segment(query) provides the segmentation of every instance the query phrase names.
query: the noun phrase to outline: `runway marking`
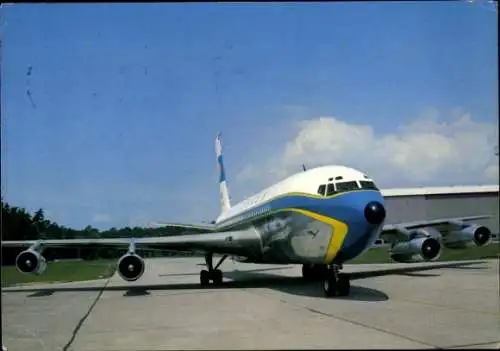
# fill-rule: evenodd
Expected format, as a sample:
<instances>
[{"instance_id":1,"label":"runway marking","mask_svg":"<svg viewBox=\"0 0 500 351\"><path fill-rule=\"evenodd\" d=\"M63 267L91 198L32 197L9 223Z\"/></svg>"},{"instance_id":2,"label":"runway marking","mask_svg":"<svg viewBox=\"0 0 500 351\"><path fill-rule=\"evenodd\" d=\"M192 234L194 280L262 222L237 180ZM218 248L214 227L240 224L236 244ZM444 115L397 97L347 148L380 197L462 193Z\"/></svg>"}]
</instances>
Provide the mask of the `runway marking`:
<instances>
[{"instance_id":1,"label":"runway marking","mask_svg":"<svg viewBox=\"0 0 500 351\"><path fill-rule=\"evenodd\" d=\"M68 351L75 339L77 335L83 324L89 316L95 306L99 300L106 288L111 279L112 278L109 278L102 287L99 292L96 298L85 315L81 318L74 330L70 339L67 343L63 348L63 351Z\"/></svg>"}]
</instances>

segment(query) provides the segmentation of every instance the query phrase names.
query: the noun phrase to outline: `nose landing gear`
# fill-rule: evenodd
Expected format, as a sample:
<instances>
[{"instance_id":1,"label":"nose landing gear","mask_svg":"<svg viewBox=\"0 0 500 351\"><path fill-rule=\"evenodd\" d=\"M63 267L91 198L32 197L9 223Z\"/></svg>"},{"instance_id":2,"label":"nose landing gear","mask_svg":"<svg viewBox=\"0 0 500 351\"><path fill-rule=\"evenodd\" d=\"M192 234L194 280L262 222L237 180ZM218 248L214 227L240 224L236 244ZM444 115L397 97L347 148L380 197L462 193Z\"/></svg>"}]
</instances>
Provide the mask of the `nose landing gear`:
<instances>
[{"instance_id":1,"label":"nose landing gear","mask_svg":"<svg viewBox=\"0 0 500 351\"><path fill-rule=\"evenodd\" d=\"M343 266L337 264L329 265L308 265L304 264L302 270L303 278L308 281L321 281L323 292L327 297L340 296L348 296L350 292L350 282L348 274L339 273Z\"/></svg>"},{"instance_id":2,"label":"nose landing gear","mask_svg":"<svg viewBox=\"0 0 500 351\"><path fill-rule=\"evenodd\" d=\"M340 273L341 266L333 264L329 266L324 277L323 276L322 285L323 291L327 297L340 296L348 296L350 292L350 283L349 276L346 274Z\"/></svg>"}]
</instances>

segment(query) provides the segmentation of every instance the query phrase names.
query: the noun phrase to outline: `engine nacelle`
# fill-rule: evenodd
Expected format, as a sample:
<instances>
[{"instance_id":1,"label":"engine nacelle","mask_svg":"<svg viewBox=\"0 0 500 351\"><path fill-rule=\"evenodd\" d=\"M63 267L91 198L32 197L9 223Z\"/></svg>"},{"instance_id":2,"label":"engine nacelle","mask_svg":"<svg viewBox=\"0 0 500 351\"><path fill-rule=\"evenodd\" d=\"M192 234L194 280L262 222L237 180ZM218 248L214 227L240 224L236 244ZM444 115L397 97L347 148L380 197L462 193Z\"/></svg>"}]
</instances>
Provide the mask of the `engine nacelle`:
<instances>
[{"instance_id":1,"label":"engine nacelle","mask_svg":"<svg viewBox=\"0 0 500 351\"><path fill-rule=\"evenodd\" d=\"M477 246L478 247L486 245L491 242L491 231L487 227L475 224L473 224L459 231L452 232L447 235L443 238L443 243L446 248L455 249L464 249L464 248Z\"/></svg>"},{"instance_id":2,"label":"engine nacelle","mask_svg":"<svg viewBox=\"0 0 500 351\"><path fill-rule=\"evenodd\" d=\"M434 237L420 237L422 238L417 238L404 242L400 242L393 246L390 251L390 255L393 260L399 262L406 263L428 261L433 261L438 259L441 253L442 248L438 239Z\"/></svg>"},{"instance_id":3,"label":"engine nacelle","mask_svg":"<svg viewBox=\"0 0 500 351\"><path fill-rule=\"evenodd\" d=\"M127 281L135 281L139 279L143 275L145 268L145 263L143 259L138 255L134 253L127 253L120 258L117 264L117 269L119 274L121 278Z\"/></svg>"},{"instance_id":4,"label":"engine nacelle","mask_svg":"<svg viewBox=\"0 0 500 351\"><path fill-rule=\"evenodd\" d=\"M30 248L31 249L26 250L22 252L17 256L15 261L17 270L23 274L27 274L40 275L44 273L47 267L46 259L42 255L36 251Z\"/></svg>"}]
</instances>

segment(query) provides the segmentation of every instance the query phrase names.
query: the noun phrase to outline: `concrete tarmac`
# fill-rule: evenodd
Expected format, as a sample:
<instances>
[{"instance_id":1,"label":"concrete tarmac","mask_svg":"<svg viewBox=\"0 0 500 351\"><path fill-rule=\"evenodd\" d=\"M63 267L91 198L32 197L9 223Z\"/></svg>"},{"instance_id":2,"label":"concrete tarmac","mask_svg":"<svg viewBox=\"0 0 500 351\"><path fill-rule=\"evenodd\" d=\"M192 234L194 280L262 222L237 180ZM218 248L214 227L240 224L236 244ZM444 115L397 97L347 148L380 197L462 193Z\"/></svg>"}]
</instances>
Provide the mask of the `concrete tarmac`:
<instances>
[{"instance_id":1,"label":"concrete tarmac","mask_svg":"<svg viewBox=\"0 0 500 351\"><path fill-rule=\"evenodd\" d=\"M262 265L244 264L227 261L221 266L226 284L222 287L202 289L198 287L201 258L147 259L146 273L138 282L126 283L116 276L100 281L32 286L22 289L10 288L2 290L2 343L9 350L123 350L210 349L344 349L387 348L395 349L428 348L500 348L499 261L495 260L464 267L444 268L419 272L382 275L384 270L400 267L424 267L429 264L345 265L344 272L353 272L351 296L341 298L324 298L319 283L304 283L300 277L300 266Z\"/></svg>"}]
</instances>

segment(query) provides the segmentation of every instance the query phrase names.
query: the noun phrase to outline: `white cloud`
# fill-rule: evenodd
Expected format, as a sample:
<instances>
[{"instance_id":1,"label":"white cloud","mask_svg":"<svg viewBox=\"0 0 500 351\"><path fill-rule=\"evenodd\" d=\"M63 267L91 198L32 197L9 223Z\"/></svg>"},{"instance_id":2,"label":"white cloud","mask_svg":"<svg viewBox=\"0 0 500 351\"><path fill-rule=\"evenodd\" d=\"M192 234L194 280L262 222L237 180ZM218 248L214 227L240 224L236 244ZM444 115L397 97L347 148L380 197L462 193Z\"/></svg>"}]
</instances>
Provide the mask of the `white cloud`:
<instances>
[{"instance_id":1,"label":"white cloud","mask_svg":"<svg viewBox=\"0 0 500 351\"><path fill-rule=\"evenodd\" d=\"M435 109L429 109L421 116L408 123L392 127L393 133L376 133L369 124L352 124L335 117L325 116L299 121L297 125L296 134L284 145L283 149L260 163L249 164L238 174L237 181L257 182L259 187L266 186L300 170L301 164L305 162L308 168L324 164L342 164L359 169L369 174L383 187L498 183L498 159L494 154L494 148L498 141L498 124L475 122L468 113L456 109L447 120L443 119Z\"/></svg>"}]
</instances>

